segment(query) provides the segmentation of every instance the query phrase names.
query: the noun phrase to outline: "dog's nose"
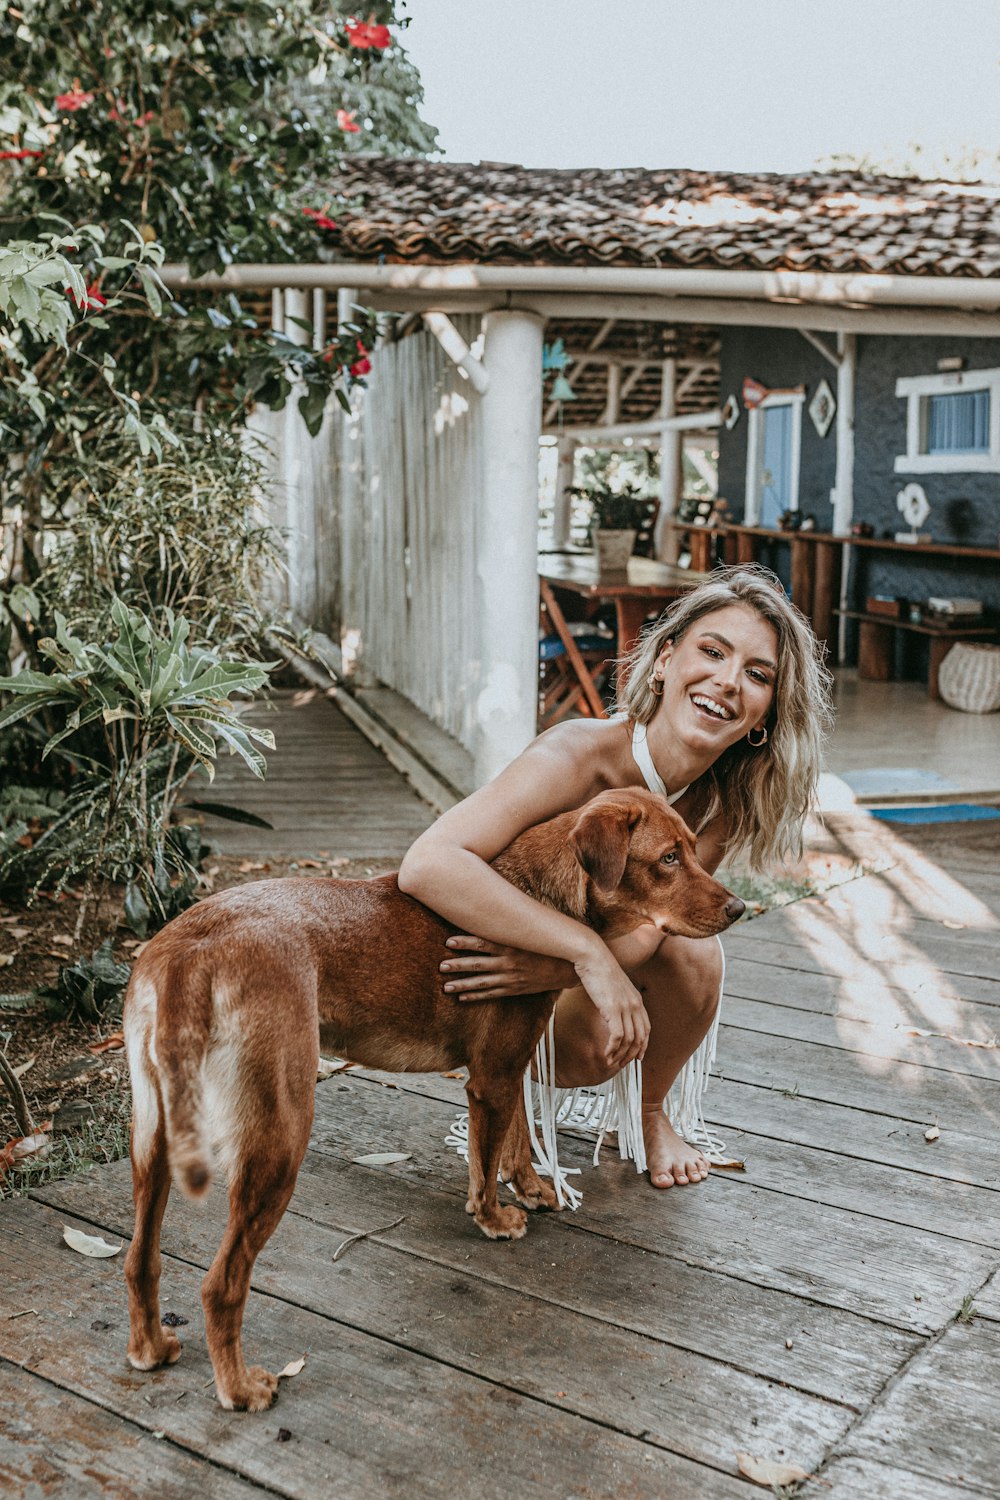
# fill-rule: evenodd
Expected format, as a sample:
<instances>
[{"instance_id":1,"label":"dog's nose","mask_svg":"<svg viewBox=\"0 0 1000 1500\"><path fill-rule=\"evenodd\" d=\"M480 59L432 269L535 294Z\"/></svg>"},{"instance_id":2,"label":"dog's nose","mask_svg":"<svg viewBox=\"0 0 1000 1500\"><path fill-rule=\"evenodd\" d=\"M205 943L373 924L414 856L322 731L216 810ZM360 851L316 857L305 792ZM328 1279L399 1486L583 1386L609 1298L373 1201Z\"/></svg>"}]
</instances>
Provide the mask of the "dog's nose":
<instances>
[{"instance_id":1,"label":"dog's nose","mask_svg":"<svg viewBox=\"0 0 1000 1500\"><path fill-rule=\"evenodd\" d=\"M743 915L746 909L745 903L739 898L735 896L731 896L724 908L724 912L729 921L733 922Z\"/></svg>"}]
</instances>

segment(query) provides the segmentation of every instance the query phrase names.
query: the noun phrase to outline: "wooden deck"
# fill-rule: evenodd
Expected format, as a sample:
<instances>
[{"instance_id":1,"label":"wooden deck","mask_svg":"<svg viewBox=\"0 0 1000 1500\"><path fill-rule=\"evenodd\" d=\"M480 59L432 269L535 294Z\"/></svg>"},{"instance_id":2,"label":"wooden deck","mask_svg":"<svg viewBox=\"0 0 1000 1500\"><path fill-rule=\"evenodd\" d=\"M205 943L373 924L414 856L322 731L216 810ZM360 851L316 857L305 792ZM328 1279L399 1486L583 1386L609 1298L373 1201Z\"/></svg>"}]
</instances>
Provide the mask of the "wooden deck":
<instances>
[{"instance_id":1,"label":"wooden deck","mask_svg":"<svg viewBox=\"0 0 1000 1500\"><path fill-rule=\"evenodd\" d=\"M725 1025L707 1112L747 1171L712 1174L704 1186L658 1194L607 1149L596 1173L582 1144L566 1142L586 1195L578 1213L536 1218L520 1244L488 1244L463 1212L464 1166L441 1142L463 1098L450 1078L346 1074L319 1084L314 1135L291 1207L257 1265L245 1326L249 1356L275 1369L305 1353L308 1361L267 1415L225 1414L215 1402L202 1331L198 1284L217 1244L225 1211L221 1189L199 1206L173 1195L164 1226L163 1308L187 1320L180 1364L147 1376L131 1371L124 1358L127 1322L120 1260L86 1261L61 1244L62 1224L126 1238L131 1223L128 1163L121 1162L0 1207L0 1489L11 1496L206 1496L373 1497L704 1500L755 1493L737 1474L737 1452L792 1462L820 1477L802 1487L808 1497L927 1500L1000 1495L994 1394L1000 1382L1000 1051L988 1045L1000 1027L1000 887L996 822L903 831L858 815L831 820L828 844L892 867L741 927L729 936ZM400 853L422 814L399 784L376 823L363 822L375 767L337 804L362 849L365 826ZM310 781L294 839L346 854L321 789ZM297 738L332 776L365 752L342 733L318 721L319 739ZM410 1159L388 1167L360 1166L354 1157L399 1149ZM372 1231L333 1261L345 1237Z\"/></svg>"}]
</instances>

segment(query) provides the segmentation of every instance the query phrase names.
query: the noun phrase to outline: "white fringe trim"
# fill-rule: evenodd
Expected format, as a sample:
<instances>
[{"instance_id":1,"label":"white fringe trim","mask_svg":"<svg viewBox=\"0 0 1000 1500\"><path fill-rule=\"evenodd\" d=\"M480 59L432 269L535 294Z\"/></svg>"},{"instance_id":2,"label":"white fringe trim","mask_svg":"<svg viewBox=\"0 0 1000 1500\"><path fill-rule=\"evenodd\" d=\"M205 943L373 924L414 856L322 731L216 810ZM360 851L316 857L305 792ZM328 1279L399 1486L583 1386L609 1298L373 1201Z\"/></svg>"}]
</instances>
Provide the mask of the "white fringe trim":
<instances>
[{"instance_id":1,"label":"white fringe trim","mask_svg":"<svg viewBox=\"0 0 1000 1500\"><path fill-rule=\"evenodd\" d=\"M617 1133L620 1159L634 1161L638 1174L647 1171L641 1115L642 1087L641 1063L632 1062L601 1086L562 1089L555 1086L554 1013L535 1051L536 1080L528 1067L524 1079L524 1101L536 1169L552 1179L558 1202L575 1210L582 1200L582 1193L568 1183L568 1175L579 1175L579 1169L562 1169L558 1156L557 1133L559 1128L597 1136L593 1160L596 1168L605 1134ZM702 1151L710 1162L719 1163L729 1160L722 1141L709 1130L703 1115L703 1100L716 1059L725 973L725 954L720 940L723 966L719 1005L709 1032L680 1072L664 1103L664 1109L678 1135ZM468 1162L468 1113L459 1114L444 1141Z\"/></svg>"}]
</instances>

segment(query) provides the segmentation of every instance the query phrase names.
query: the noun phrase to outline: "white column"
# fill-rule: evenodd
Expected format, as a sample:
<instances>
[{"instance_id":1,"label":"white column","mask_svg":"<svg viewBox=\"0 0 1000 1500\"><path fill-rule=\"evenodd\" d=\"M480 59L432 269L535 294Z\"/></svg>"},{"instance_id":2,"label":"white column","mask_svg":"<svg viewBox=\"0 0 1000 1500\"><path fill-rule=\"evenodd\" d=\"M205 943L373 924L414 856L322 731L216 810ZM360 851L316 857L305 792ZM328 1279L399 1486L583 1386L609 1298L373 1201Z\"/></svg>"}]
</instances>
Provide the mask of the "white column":
<instances>
[{"instance_id":1,"label":"white column","mask_svg":"<svg viewBox=\"0 0 1000 1500\"><path fill-rule=\"evenodd\" d=\"M510 310L486 314L484 362L491 381L482 401L484 475L476 513L477 630L478 658L474 774L477 787L490 780L526 746L534 736L537 707L538 639L537 525L538 521L538 450L541 427L543 322L536 314Z\"/></svg>"},{"instance_id":2,"label":"white column","mask_svg":"<svg viewBox=\"0 0 1000 1500\"><path fill-rule=\"evenodd\" d=\"M667 525L676 513L682 490L682 463L683 433L669 425L669 420L676 415L676 361L671 358L663 361L661 399L659 415L664 424L661 430L661 443L660 508L657 520L654 543L655 556L664 561L675 562L677 555L677 538Z\"/></svg>"},{"instance_id":3,"label":"white column","mask_svg":"<svg viewBox=\"0 0 1000 1500\"><path fill-rule=\"evenodd\" d=\"M569 543L572 499L566 490L574 484L576 444L575 438L563 436L559 440L553 511L553 545L557 548L563 548Z\"/></svg>"},{"instance_id":4,"label":"white column","mask_svg":"<svg viewBox=\"0 0 1000 1500\"><path fill-rule=\"evenodd\" d=\"M837 371L836 454L833 530L836 535L849 535L853 512L854 441L855 389L857 335L849 333L840 333L837 337L840 358Z\"/></svg>"},{"instance_id":5,"label":"white column","mask_svg":"<svg viewBox=\"0 0 1000 1500\"><path fill-rule=\"evenodd\" d=\"M285 493L287 537L286 541L289 579L289 594L293 615L308 623L309 605L313 591L307 575L313 567L313 540L311 535L309 497L305 492L309 466L307 448L311 440L298 410L298 401L303 389L301 382L293 381L283 414L281 481ZM309 332L299 324L310 320L311 307L308 293L300 289L287 288L284 297L284 336L291 342L301 346L309 343Z\"/></svg>"},{"instance_id":6,"label":"white column","mask_svg":"<svg viewBox=\"0 0 1000 1500\"><path fill-rule=\"evenodd\" d=\"M340 411L339 518L341 580L340 597L340 642L343 674L358 686L367 685L372 680L364 671L364 637L365 495L360 403L364 396L356 394L352 399L352 415ZM351 291L341 289L338 294L338 324L352 320L355 296Z\"/></svg>"}]
</instances>

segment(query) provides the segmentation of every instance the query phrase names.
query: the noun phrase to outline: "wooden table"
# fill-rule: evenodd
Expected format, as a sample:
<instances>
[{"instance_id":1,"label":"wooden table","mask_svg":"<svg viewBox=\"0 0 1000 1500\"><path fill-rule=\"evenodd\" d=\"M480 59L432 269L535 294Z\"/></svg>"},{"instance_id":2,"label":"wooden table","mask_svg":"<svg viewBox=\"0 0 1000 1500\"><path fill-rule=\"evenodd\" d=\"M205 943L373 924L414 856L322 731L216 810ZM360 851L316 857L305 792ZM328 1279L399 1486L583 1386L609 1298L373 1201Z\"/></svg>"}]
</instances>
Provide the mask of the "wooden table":
<instances>
[{"instance_id":1,"label":"wooden table","mask_svg":"<svg viewBox=\"0 0 1000 1500\"><path fill-rule=\"evenodd\" d=\"M663 609L668 604L703 581L706 575L644 558L632 558L625 570L601 573L593 554L541 554L539 560L540 606L564 645L567 658L580 684L583 700L592 716L603 717L605 713L600 696L568 626L555 591L569 591L593 605L604 602L614 603L617 617L617 655L622 656L632 649L649 614Z\"/></svg>"}]
</instances>

